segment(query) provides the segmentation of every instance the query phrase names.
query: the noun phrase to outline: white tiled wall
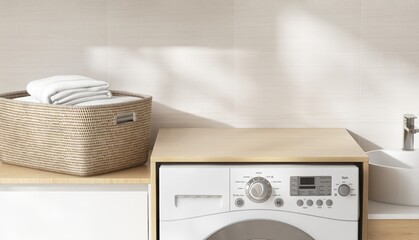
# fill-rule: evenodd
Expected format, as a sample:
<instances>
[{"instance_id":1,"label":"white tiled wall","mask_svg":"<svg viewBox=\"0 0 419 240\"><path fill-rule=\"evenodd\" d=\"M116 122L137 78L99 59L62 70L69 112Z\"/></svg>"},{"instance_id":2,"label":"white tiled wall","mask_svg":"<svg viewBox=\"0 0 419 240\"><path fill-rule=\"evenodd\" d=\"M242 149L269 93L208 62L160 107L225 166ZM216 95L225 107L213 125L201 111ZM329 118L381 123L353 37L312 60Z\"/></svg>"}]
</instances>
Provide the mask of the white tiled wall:
<instances>
[{"instance_id":1,"label":"white tiled wall","mask_svg":"<svg viewBox=\"0 0 419 240\"><path fill-rule=\"evenodd\" d=\"M210 0L57 0L0 0L0 92L23 89L28 81L56 74L81 74L110 81L112 88L151 94L154 98L153 113L153 131L160 127L346 127L366 150L382 147L399 148L401 144L403 113L419 113L419 1L415 0Z\"/></svg>"}]
</instances>

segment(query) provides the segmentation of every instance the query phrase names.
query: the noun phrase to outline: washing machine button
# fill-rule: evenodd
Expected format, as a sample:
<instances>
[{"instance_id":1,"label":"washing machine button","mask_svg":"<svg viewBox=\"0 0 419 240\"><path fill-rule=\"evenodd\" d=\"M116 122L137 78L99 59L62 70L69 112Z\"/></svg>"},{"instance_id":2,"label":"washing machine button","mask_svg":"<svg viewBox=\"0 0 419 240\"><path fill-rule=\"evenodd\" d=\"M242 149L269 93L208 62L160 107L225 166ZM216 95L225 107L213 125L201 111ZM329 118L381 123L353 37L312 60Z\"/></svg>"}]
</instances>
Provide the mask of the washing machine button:
<instances>
[{"instance_id":1,"label":"washing machine button","mask_svg":"<svg viewBox=\"0 0 419 240\"><path fill-rule=\"evenodd\" d=\"M342 196L344 196L344 197L349 195L351 190L350 188L351 187L346 184L341 184L343 185L340 185L338 189L338 193Z\"/></svg>"},{"instance_id":2,"label":"washing machine button","mask_svg":"<svg viewBox=\"0 0 419 240\"><path fill-rule=\"evenodd\" d=\"M308 206L312 206L313 205L313 201L311 200L307 200L307 202L306 202Z\"/></svg>"},{"instance_id":3,"label":"washing machine button","mask_svg":"<svg viewBox=\"0 0 419 240\"><path fill-rule=\"evenodd\" d=\"M238 207L243 207L244 205L244 200L241 198L239 198L235 200L235 205Z\"/></svg>"},{"instance_id":4,"label":"washing machine button","mask_svg":"<svg viewBox=\"0 0 419 240\"><path fill-rule=\"evenodd\" d=\"M276 207L282 207L284 203L283 199L279 198L275 199L274 203Z\"/></svg>"},{"instance_id":5,"label":"washing machine button","mask_svg":"<svg viewBox=\"0 0 419 240\"><path fill-rule=\"evenodd\" d=\"M262 203L268 200L270 197L272 193L272 187L268 180L262 177L255 177L248 182L245 189L247 197L252 201L256 203Z\"/></svg>"},{"instance_id":6,"label":"washing machine button","mask_svg":"<svg viewBox=\"0 0 419 240\"><path fill-rule=\"evenodd\" d=\"M319 199L319 200L316 201L316 205L318 206L322 206L323 205L323 201Z\"/></svg>"},{"instance_id":7,"label":"washing machine button","mask_svg":"<svg viewBox=\"0 0 419 240\"><path fill-rule=\"evenodd\" d=\"M301 207L302 206L304 205L303 199L302 201L301 199L297 201L297 205Z\"/></svg>"},{"instance_id":8,"label":"washing machine button","mask_svg":"<svg viewBox=\"0 0 419 240\"><path fill-rule=\"evenodd\" d=\"M326 201L326 205L328 206L332 206L333 205L333 201L329 199L329 200Z\"/></svg>"}]
</instances>

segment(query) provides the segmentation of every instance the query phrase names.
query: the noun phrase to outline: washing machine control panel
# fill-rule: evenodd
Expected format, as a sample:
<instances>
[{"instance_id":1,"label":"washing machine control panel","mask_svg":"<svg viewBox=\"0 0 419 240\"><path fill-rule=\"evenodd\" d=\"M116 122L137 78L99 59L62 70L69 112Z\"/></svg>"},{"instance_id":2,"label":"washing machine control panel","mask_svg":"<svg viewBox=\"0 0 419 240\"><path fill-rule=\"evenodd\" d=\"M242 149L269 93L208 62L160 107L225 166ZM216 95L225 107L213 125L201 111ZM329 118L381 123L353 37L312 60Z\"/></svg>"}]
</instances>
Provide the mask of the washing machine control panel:
<instances>
[{"instance_id":1,"label":"washing machine control panel","mask_svg":"<svg viewBox=\"0 0 419 240\"><path fill-rule=\"evenodd\" d=\"M295 212L323 217L333 218L345 220L357 220L359 217L359 185L358 168L354 165L244 165L231 166L230 171L230 208L232 211L245 210L271 210Z\"/></svg>"},{"instance_id":2,"label":"washing machine control panel","mask_svg":"<svg viewBox=\"0 0 419 240\"><path fill-rule=\"evenodd\" d=\"M290 195L293 196L330 196L332 191L332 176L290 176Z\"/></svg>"}]
</instances>

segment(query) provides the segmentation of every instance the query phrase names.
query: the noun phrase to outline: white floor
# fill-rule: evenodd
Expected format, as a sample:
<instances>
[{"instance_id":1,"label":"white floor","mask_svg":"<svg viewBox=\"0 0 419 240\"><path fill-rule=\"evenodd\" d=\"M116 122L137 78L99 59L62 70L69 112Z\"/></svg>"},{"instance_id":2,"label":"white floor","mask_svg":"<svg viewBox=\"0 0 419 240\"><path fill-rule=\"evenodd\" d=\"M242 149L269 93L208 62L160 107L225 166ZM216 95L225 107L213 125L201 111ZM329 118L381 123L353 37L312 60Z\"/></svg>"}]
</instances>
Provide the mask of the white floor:
<instances>
[{"instance_id":1,"label":"white floor","mask_svg":"<svg viewBox=\"0 0 419 240\"><path fill-rule=\"evenodd\" d=\"M373 201L369 200L368 213L369 211L368 218L371 219L419 219L419 207L409 206L397 205L389 204Z\"/></svg>"}]
</instances>

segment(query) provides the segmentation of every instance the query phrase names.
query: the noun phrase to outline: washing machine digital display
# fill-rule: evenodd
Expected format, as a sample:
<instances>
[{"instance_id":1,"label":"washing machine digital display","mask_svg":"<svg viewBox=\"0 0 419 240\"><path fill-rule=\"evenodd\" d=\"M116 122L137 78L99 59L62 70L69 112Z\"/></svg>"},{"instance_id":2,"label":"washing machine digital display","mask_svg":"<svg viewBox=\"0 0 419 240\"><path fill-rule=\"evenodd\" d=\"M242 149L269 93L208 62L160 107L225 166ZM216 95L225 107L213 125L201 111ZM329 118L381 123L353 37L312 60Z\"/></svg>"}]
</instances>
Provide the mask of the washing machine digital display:
<instances>
[{"instance_id":1,"label":"washing machine digital display","mask_svg":"<svg viewBox=\"0 0 419 240\"><path fill-rule=\"evenodd\" d=\"M291 176L290 181L290 195L293 196L330 196L332 193L332 176Z\"/></svg>"},{"instance_id":2,"label":"washing machine digital display","mask_svg":"<svg viewBox=\"0 0 419 240\"><path fill-rule=\"evenodd\" d=\"M314 185L315 183L315 177L301 177L299 178L300 182L300 186L303 185Z\"/></svg>"}]
</instances>

